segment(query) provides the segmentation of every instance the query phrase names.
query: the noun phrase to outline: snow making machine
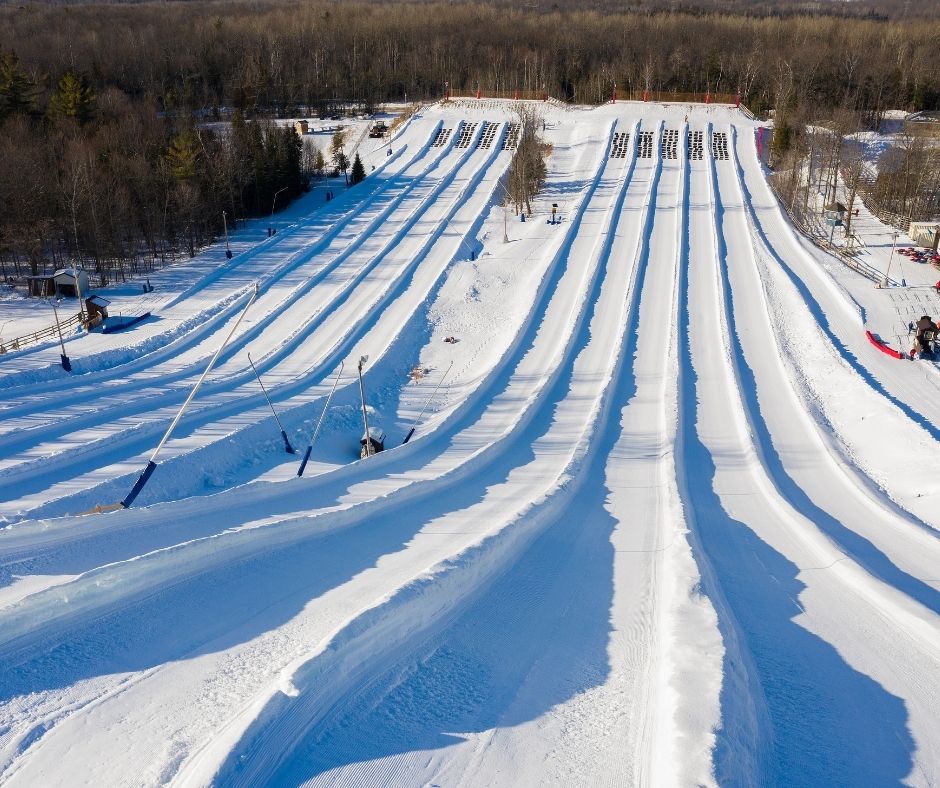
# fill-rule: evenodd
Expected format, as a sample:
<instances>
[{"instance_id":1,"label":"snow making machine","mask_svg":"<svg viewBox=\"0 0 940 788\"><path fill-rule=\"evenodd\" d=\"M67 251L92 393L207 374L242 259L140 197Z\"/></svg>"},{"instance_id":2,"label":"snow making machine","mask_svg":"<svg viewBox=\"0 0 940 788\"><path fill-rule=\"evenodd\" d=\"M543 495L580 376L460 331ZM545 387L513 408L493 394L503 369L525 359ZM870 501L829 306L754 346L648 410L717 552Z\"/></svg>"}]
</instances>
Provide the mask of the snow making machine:
<instances>
[{"instance_id":1,"label":"snow making machine","mask_svg":"<svg viewBox=\"0 0 940 788\"><path fill-rule=\"evenodd\" d=\"M360 441L360 459L365 458L375 454L384 450L384 444L386 437L385 431L378 427L370 426L367 433L364 433Z\"/></svg>"}]
</instances>

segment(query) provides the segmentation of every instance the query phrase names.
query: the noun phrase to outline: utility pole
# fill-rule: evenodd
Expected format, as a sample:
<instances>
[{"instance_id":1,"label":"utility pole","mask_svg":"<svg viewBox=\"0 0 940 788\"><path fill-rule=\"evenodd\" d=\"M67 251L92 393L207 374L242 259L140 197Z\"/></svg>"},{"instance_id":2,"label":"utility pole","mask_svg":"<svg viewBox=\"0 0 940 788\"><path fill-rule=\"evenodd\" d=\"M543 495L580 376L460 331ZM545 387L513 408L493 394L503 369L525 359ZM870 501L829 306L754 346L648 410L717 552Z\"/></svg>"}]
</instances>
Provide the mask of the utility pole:
<instances>
[{"instance_id":1,"label":"utility pole","mask_svg":"<svg viewBox=\"0 0 940 788\"><path fill-rule=\"evenodd\" d=\"M364 395L364 389L362 375L363 366L368 360L368 356L364 355L360 357L358 364L358 375L365 435L365 445L367 457L372 455L372 450L371 437L369 431L368 417Z\"/></svg>"}]
</instances>

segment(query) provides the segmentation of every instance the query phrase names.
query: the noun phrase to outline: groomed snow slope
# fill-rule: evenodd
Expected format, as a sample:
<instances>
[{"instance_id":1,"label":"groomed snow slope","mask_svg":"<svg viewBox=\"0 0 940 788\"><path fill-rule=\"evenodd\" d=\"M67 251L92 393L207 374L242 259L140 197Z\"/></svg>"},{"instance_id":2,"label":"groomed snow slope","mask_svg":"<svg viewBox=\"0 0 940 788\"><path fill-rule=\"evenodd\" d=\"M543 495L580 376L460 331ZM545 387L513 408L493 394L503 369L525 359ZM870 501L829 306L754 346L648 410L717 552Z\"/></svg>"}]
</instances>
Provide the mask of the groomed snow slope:
<instances>
[{"instance_id":1,"label":"groomed snow slope","mask_svg":"<svg viewBox=\"0 0 940 788\"><path fill-rule=\"evenodd\" d=\"M552 149L547 186L524 223L499 205L499 184L513 153L501 144L515 118L511 103L462 101L426 108L367 160L367 181L224 262L168 294L151 320L126 333L72 339L73 376L58 368L58 347L37 347L0 361L0 781L10 785L449 785L936 784L940 779L940 483L937 473L938 370L930 363L889 360L864 342L863 308L828 274L823 254L799 238L774 200L756 154L753 123L728 107L626 103L591 109L537 103ZM130 510L82 516L75 513L122 499L246 300L253 280L260 295L162 454L155 475ZM305 449L339 370L340 382L302 479L247 363L249 350L294 446ZM388 433L385 453L357 461L362 424L355 364L364 353L369 419ZM410 443L400 443L449 369Z\"/></svg>"}]
</instances>

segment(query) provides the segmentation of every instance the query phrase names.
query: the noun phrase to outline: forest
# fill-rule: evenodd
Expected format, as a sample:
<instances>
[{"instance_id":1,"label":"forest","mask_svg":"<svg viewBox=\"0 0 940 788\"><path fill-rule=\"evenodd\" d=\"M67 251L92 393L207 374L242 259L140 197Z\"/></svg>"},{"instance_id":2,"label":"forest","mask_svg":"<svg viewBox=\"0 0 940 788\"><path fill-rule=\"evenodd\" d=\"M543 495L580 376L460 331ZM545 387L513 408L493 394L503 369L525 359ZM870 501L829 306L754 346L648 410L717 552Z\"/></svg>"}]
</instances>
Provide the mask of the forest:
<instances>
[{"instance_id":1,"label":"forest","mask_svg":"<svg viewBox=\"0 0 940 788\"><path fill-rule=\"evenodd\" d=\"M875 127L886 109L928 110L940 108L940 68L936 68L940 21L914 13L930 7L908 2L902 14L894 4L831 4L765 3L746 8L710 1L693 5L639 3L620 11L613 3L538 2L522 7L504 2L226 2L194 0L190 2L0 6L0 276L18 276L78 258L105 279L119 278L193 251L221 232L223 209L233 218L269 212L271 195L287 186L281 207L302 191L315 166L292 130L270 124L271 119L355 108L368 111L382 102L439 99L447 82L453 93L551 95L559 100L592 104L608 100L615 86L624 97L647 89L660 97L737 93L757 115L776 108L779 120L793 124L849 112L861 127Z\"/></svg>"}]
</instances>

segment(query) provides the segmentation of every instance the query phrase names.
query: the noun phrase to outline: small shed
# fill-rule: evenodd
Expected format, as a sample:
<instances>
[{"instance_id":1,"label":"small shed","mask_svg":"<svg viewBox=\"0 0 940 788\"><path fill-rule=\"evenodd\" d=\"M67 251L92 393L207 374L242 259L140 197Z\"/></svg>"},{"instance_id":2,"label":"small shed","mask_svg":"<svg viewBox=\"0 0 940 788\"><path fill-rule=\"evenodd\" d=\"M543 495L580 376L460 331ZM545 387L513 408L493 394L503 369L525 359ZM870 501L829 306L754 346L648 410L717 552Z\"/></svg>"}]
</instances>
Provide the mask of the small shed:
<instances>
[{"instance_id":1,"label":"small shed","mask_svg":"<svg viewBox=\"0 0 940 788\"><path fill-rule=\"evenodd\" d=\"M89 322L100 322L108 317L107 307L109 306L110 302L102 297L95 295L85 299L85 303Z\"/></svg>"},{"instance_id":2,"label":"small shed","mask_svg":"<svg viewBox=\"0 0 940 788\"><path fill-rule=\"evenodd\" d=\"M309 125L307 119L295 121L294 126L296 133L301 136L307 134L309 129Z\"/></svg>"},{"instance_id":3,"label":"small shed","mask_svg":"<svg viewBox=\"0 0 940 788\"><path fill-rule=\"evenodd\" d=\"M909 236L916 244L934 249L935 252L938 248L938 240L940 240L940 221L933 221L931 222L911 222L908 232Z\"/></svg>"},{"instance_id":4,"label":"small shed","mask_svg":"<svg viewBox=\"0 0 940 788\"><path fill-rule=\"evenodd\" d=\"M56 271L54 275L55 291L56 295L70 297L79 297L80 294L88 293L90 289L88 275L83 269L65 268Z\"/></svg>"},{"instance_id":5,"label":"small shed","mask_svg":"<svg viewBox=\"0 0 940 788\"><path fill-rule=\"evenodd\" d=\"M53 273L46 275L26 276L28 295L32 297L47 297L55 295L55 279Z\"/></svg>"}]
</instances>

